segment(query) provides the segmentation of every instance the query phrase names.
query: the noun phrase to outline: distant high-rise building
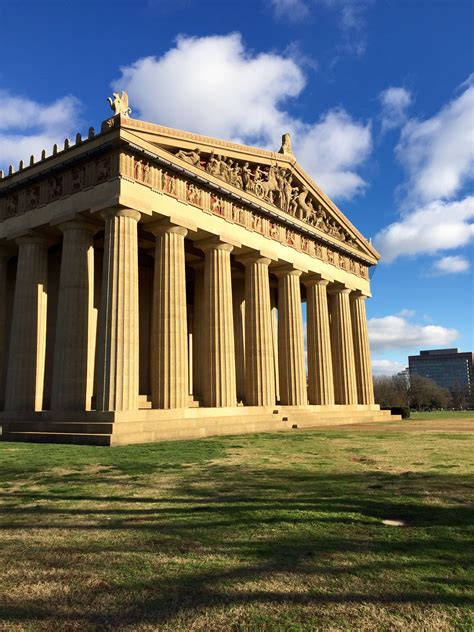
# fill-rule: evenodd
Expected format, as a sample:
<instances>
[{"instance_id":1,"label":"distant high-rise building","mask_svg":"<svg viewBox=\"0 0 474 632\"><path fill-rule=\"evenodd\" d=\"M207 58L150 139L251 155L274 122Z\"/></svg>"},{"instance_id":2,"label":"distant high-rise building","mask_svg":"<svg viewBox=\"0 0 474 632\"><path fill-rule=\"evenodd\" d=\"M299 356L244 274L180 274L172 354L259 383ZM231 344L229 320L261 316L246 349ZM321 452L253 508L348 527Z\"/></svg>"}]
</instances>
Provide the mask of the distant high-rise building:
<instances>
[{"instance_id":1,"label":"distant high-rise building","mask_svg":"<svg viewBox=\"0 0 474 632\"><path fill-rule=\"evenodd\" d=\"M450 349L422 350L418 356L409 356L409 369L410 375L418 375L430 379L443 388L457 387L471 396L474 394L474 354L471 352L459 352L457 348L448 348Z\"/></svg>"}]
</instances>

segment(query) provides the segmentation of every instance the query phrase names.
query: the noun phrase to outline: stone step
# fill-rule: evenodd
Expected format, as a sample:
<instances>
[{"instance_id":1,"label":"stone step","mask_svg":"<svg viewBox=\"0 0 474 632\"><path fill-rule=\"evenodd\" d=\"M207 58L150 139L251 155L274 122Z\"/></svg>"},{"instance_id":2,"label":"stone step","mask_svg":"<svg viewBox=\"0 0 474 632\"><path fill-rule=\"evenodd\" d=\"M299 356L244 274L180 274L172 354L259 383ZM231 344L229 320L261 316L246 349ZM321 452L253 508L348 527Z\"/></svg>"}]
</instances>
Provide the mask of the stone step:
<instances>
[{"instance_id":1,"label":"stone step","mask_svg":"<svg viewBox=\"0 0 474 632\"><path fill-rule=\"evenodd\" d=\"M385 411L363 411L357 410L316 412L301 410L286 411L281 407L270 412L239 414L229 414L222 416L212 415L207 417L199 415L182 419L162 418L109 422L86 422L50 421L8 422L3 425L2 441L22 441L100 445L120 445L170 440L188 439L218 435L226 435L278 431L326 426L337 426L395 420L399 420L400 416L392 416Z\"/></svg>"},{"instance_id":2,"label":"stone step","mask_svg":"<svg viewBox=\"0 0 474 632\"><path fill-rule=\"evenodd\" d=\"M14 431L4 433L0 438L3 441L19 442L42 443L67 444L108 446L111 445L111 434L98 434L88 433L84 434L76 433L46 432L20 432Z\"/></svg>"}]
</instances>

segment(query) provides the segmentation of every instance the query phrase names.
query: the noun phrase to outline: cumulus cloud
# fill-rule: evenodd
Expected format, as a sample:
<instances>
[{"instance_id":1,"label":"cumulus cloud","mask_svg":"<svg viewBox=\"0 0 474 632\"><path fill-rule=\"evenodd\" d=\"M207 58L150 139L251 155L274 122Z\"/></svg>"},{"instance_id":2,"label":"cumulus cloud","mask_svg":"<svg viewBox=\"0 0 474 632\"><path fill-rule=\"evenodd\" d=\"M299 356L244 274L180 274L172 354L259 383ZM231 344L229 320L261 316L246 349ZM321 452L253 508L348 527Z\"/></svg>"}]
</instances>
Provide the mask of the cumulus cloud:
<instances>
[{"instance_id":1,"label":"cumulus cloud","mask_svg":"<svg viewBox=\"0 0 474 632\"><path fill-rule=\"evenodd\" d=\"M404 126L396 152L398 158L409 174L408 192L409 197L423 203L438 199L449 199L458 194L464 184L473 176L474 160L474 78L470 78L464 83L462 93L445 106L433 117L423 121L411 120Z\"/></svg>"},{"instance_id":2,"label":"cumulus cloud","mask_svg":"<svg viewBox=\"0 0 474 632\"><path fill-rule=\"evenodd\" d=\"M342 109L333 109L326 113L318 123L307 127L304 133L297 137L295 144L296 155L301 162L315 178L325 191L337 192L339 198L348 198L361 191L366 187L366 183L354 168L364 163L372 150L372 141L370 125L364 125L354 122L350 116Z\"/></svg>"},{"instance_id":3,"label":"cumulus cloud","mask_svg":"<svg viewBox=\"0 0 474 632\"><path fill-rule=\"evenodd\" d=\"M434 262L431 269L431 274L436 276L441 275L457 274L467 272L470 268L470 264L469 260L462 256L446 256Z\"/></svg>"},{"instance_id":4,"label":"cumulus cloud","mask_svg":"<svg viewBox=\"0 0 474 632\"><path fill-rule=\"evenodd\" d=\"M436 115L423 121L415 119L409 120L403 125L399 142L396 148L396 155L407 172L408 178L404 188L404 201L400 219L380 231L374 239L374 244L381 252L384 262L390 262L402 256L414 256L420 254L435 254L444 250L462 247L469 243L474 235L474 196L462 194L465 186L473 179L474 168L474 75L460 86L460 94L442 108Z\"/></svg>"},{"instance_id":5,"label":"cumulus cloud","mask_svg":"<svg viewBox=\"0 0 474 632\"><path fill-rule=\"evenodd\" d=\"M288 102L300 95L305 86L305 75L296 60L273 53L252 54L245 48L239 33L224 36L213 36L197 38L180 36L175 46L159 58L151 57L140 59L129 66L121 68L121 77L112 83L114 88L127 90L131 103L137 110L141 118L174 127L278 150L283 132L292 132L294 152L303 165L328 194L340 198L348 198L362 191L366 184L356 170L371 153L371 130L369 124L356 121L342 108L330 110L313 123L293 117L288 111Z\"/></svg>"},{"instance_id":6,"label":"cumulus cloud","mask_svg":"<svg viewBox=\"0 0 474 632\"><path fill-rule=\"evenodd\" d=\"M387 359L372 359L371 361L372 371L374 376L388 376L393 375L402 371L406 368L402 363L395 361Z\"/></svg>"},{"instance_id":7,"label":"cumulus cloud","mask_svg":"<svg viewBox=\"0 0 474 632\"><path fill-rule=\"evenodd\" d=\"M16 166L21 159L27 161L31 154L38 155L44 149L51 151L54 143L60 143L66 137L76 131L78 123L79 100L72 96L67 96L47 105L27 98L11 94L5 90L0 90L0 97L2 104L2 113L0 117L0 164L5 169L10 162Z\"/></svg>"},{"instance_id":8,"label":"cumulus cloud","mask_svg":"<svg viewBox=\"0 0 474 632\"><path fill-rule=\"evenodd\" d=\"M407 319L396 315L390 315L379 318L372 318L368 320L369 338L372 350L377 351L392 349L424 348L432 346L437 347L442 347L451 343L459 337L459 332L455 329L445 327L436 325L423 325L409 322Z\"/></svg>"},{"instance_id":9,"label":"cumulus cloud","mask_svg":"<svg viewBox=\"0 0 474 632\"><path fill-rule=\"evenodd\" d=\"M374 245L382 253L384 262L391 262L401 256L413 256L421 254L435 254L440 251L464 246L470 242L474 235L474 196L469 196L459 201L447 202L440 200L434 201L411 212L404 215L400 221L393 223L378 233L375 238Z\"/></svg>"},{"instance_id":10,"label":"cumulus cloud","mask_svg":"<svg viewBox=\"0 0 474 632\"><path fill-rule=\"evenodd\" d=\"M406 111L412 101L411 93L403 87L389 87L379 95L382 108L382 131L386 131L390 129L401 127L406 122Z\"/></svg>"}]
</instances>

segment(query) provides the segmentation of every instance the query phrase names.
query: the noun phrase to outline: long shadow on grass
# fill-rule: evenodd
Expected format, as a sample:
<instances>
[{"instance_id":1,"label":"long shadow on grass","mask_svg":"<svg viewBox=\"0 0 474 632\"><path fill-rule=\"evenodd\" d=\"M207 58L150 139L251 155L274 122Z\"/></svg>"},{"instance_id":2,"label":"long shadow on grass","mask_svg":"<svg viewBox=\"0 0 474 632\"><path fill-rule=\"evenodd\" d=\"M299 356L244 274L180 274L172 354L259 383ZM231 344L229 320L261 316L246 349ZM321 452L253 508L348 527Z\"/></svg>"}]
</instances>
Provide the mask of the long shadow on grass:
<instances>
[{"instance_id":1,"label":"long shadow on grass","mask_svg":"<svg viewBox=\"0 0 474 632\"><path fill-rule=\"evenodd\" d=\"M106 587L78 588L69 599L78 618L97 629L118 629L141 622L156 626L210 607L265 604L324 605L353 602L383 605L409 604L466 607L470 602L464 575L467 553L463 545L469 526L474 523L474 513L462 498L471 482L468 477L449 473L388 475L374 472L329 474L279 469L260 470L219 466L217 470L207 469L202 480L189 479L163 497L64 493L23 492L4 496L2 529L15 532L68 530L71 542L58 553L50 543L41 549L22 546L23 559L51 572L69 567L73 573L93 573L105 578ZM43 620L52 617L65 623L75 618L66 608L58 608L54 599L28 599L27 605L10 606L2 614L9 621ZM160 563L159 569L151 574L139 562L157 558L172 561ZM387 518L403 520L408 527L391 530L380 522ZM453 579L453 567L461 573L461 581L444 584L445 580ZM354 580L367 577L365 590ZM274 588L274 580L283 576L279 590ZM106 611L99 605L102 597L108 599ZM390 590L385 590L387 573L391 575ZM95 477L85 476L84 484L91 485ZM110 567L104 572L104 551ZM140 555L134 563L126 554ZM34 506L22 506L24 502L39 503ZM346 587L357 584L358 590Z\"/></svg>"}]
</instances>

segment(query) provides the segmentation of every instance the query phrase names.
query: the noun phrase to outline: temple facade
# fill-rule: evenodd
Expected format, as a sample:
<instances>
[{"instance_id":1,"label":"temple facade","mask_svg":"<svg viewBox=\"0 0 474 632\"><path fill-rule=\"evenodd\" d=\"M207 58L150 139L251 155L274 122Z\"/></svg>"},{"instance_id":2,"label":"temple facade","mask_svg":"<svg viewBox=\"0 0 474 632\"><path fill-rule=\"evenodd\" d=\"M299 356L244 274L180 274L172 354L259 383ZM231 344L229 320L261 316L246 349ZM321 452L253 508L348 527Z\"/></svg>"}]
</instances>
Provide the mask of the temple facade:
<instances>
[{"instance_id":1,"label":"temple facade","mask_svg":"<svg viewBox=\"0 0 474 632\"><path fill-rule=\"evenodd\" d=\"M114 115L103 123L100 131L64 144L0 175L0 423L4 440L118 444L231 433L289 429L331 423L385 419L389 415L374 404L365 304L370 295L369 268L377 263L379 254L301 168L292 153L290 137L285 134L278 153L184 132L130 118L126 94L109 99Z\"/></svg>"}]
</instances>

